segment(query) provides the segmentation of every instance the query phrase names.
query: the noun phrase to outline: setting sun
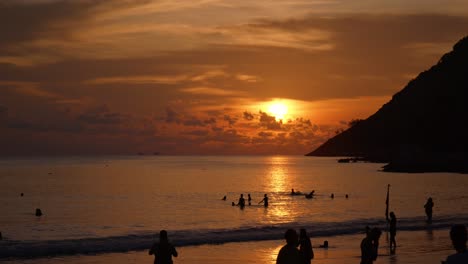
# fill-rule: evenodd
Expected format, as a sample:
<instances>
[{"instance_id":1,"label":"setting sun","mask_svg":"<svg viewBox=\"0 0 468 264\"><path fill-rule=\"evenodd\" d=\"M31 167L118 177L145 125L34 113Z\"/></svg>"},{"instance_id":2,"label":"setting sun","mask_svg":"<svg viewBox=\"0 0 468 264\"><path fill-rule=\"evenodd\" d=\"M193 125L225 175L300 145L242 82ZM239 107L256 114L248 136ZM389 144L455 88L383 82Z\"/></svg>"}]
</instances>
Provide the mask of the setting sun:
<instances>
[{"instance_id":1,"label":"setting sun","mask_svg":"<svg viewBox=\"0 0 468 264\"><path fill-rule=\"evenodd\" d=\"M275 120L281 120L285 118L283 117L287 114L288 110L287 106L283 103L279 102L274 102L269 106L268 111L271 114L277 119Z\"/></svg>"}]
</instances>

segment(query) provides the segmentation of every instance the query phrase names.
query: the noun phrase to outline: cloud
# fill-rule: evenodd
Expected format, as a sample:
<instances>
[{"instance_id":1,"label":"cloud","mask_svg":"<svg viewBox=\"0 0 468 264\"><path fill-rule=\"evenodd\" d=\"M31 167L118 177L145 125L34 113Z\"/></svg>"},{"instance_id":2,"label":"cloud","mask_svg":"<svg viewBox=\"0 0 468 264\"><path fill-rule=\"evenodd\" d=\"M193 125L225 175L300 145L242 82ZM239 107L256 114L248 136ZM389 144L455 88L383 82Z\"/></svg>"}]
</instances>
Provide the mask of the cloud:
<instances>
[{"instance_id":1,"label":"cloud","mask_svg":"<svg viewBox=\"0 0 468 264\"><path fill-rule=\"evenodd\" d=\"M181 92L200 95L223 96L239 96L243 94L242 92L235 91L209 87L194 87L190 88L185 88L181 89Z\"/></svg>"},{"instance_id":2,"label":"cloud","mask_svg":"<svg viewBox=\"0 0 468 264\"><path fill-rule=\"evenodd\" d=\"M261 79L259 77L251 75L243 74L240 74L236 75L236 77L238 80L247 82L251 83L255 83L260 81Z\"/></svg>"},{"instance_id":3,"label":"cloud","mask_svg":"<svg viewBox=\"0 0 468 264\"><path fill-rule=\"evenodd\" d=\"M284 48L290 48L313 52L316 51L331 51L334 47L332 43L328 41L330 37L329 32L313 28L305 28L300 31L294 30L285 30L282 28L270 27L259 24L248 24L240 27L230 27L222 29L219 33L223 35L224 39L214 42L217 44L251 46L262 46Z\"/></svg>"},{"instance_id":4,"label":"cloud","mask_svg":"<svg viewBox=\"0 0 468 264\"><path fill-rule=\"evenodd\" d=\"M228 122L229 126L233 126L238 120L238 118L230 116L231 115L224 115L223 119Z\"/></svg>"},{"instance_id":5,"label":"cloud","mask_svg":"<svg viewBox=\"0 0 468 264\"><path fill-rule=\"evenodd\" d=\"M188 80L188 76L184 75L176 75L174 76L131 76L109 77L97 78L92 80L84 81L85 84L97 85L116 84L177 84Z\"/></svg>"},{"instance_id":6,"label":"cloud","mask_svg":"<svg viewBox=\"0 0 468 264\"><path fill-rule=\"evenodd\" d=\"M254 119L254 115L252 113L245 111L243 114L243 118L246 120L250 121Z\"/></svg>"},{"instance_id":7,"label":"cloud","mask_svg":"<svg viewBox=\"0 0 468 264\"><path fill-rule=\"evenodd\" d=\"M166 107L165 110L166 115L165 120L165 122L170 123L180 123L181 121L181 115L171 108L170 107Z\"/></svg>"},{"instance_id":8,"label":"cloud","mask_svg":"<svg viewBox=\"0 0 468 264\"><path fill-rule=\"evenodd\" d=\"M205 81L209 79L217 78L222 77L227 77L230 75L225 72L226 71L220 70L212 70L192 77L191 80L197 82Z\"/></svg>"},{"instance_id":9,"label":"cloud","mask_svg":"<svg viewBox=\"0 0 468 264\"><path fill-rule=\"evenodd\" d=\"M183 134L191 136L204 137L208 135L209 133L209 131L205 130L191 130L193 131L188 131L184 133Z\"/></svg>"},{"instance_id":10,"label":"cloud","mask_svg":"<svg viewBox=\"0 0 468 264\"><path fill-rule=\"evenodd\" d=\"M259 121L261 126L271 130L280 130L282 127L282 121L277 122L275 117L267 114L267 113L260 111L259 112L260 116L260 120Z\"/></svg>"},{"instance_id":11,"label":"cloud","mask_svg":"<svg viewBox=\"0 0 468 264\"><path fill-rule=\"evenodd\" d=\"M111 112L107 106L105 105L91 109L84 113L78 116L77 120L88 124L95 125L112 125L121 124L125 122L127 118L121 114L116 112Z\"/></svg>"},{"instance_id":12,"label":"cloud","mask_svg":"<svg viewBox=\"0 0 468 264\"><path fill-rule=\"evenodd\" d=\"M195 117L190 117L192 118L187 118L187 119L183 121L183 125L188 126L205 126L206 123L199 119Z\"/></svg>"}]
</instances>

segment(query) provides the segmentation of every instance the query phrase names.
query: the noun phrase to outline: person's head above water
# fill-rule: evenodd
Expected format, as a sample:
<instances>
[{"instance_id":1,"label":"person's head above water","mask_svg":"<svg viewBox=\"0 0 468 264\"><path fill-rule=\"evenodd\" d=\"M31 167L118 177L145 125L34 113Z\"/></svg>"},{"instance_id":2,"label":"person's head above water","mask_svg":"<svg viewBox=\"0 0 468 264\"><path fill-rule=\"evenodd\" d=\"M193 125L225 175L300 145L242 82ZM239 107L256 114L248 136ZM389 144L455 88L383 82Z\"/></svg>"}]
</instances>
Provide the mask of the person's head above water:
<instances>
[{"instance_id":1,"label":"person's head above water","mask_svg":"<svg viewBox=\"0 0 468 264\"><path fill-rule=\"evenodd\" d=\"M298 237L297 232L293 229L288 229L285 233L285 238L288 245L292 245L297 246L298 241Z\"/></svg>"},{"instance_id":2,"label":"person's head above water","mask_svg":"<svg viewBox=\"0 0 468 264\"><path fill-rule=\"evenodd\" d=\"M467 230L465 226L463 225L453 225L450 231L450 237L452 241L452 243L454 247L457 252L463 252L466 250L467 236Z\"/></svg>"}]
</instances>

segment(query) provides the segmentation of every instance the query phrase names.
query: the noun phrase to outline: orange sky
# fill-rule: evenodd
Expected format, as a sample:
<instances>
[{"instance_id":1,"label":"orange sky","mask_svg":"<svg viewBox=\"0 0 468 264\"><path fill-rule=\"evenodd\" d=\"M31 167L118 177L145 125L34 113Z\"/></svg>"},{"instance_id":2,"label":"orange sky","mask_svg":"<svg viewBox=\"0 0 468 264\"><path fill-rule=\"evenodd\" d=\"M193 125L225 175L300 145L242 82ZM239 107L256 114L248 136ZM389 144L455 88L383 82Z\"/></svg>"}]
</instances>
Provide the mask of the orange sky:
<instances>
[{"instance_id":1,"label":"orange sky","mask_svg":"<svg viewBox=\"0 0 468 264\"><path fill-rule=\"evenodd\" d=\"M400 0L285 0L279 1L175 0L58 1L54 0L5 0L0 2L0 140L2 155L133 154L138 152L172 154L303 154L312 150L356 118L365 118L374 113L412 78L435 63L459 39L468 33L468 2L457 0L404 1ZM274 101L288 108L281 121L269 110Z\"/></svg>"}]
</instances>

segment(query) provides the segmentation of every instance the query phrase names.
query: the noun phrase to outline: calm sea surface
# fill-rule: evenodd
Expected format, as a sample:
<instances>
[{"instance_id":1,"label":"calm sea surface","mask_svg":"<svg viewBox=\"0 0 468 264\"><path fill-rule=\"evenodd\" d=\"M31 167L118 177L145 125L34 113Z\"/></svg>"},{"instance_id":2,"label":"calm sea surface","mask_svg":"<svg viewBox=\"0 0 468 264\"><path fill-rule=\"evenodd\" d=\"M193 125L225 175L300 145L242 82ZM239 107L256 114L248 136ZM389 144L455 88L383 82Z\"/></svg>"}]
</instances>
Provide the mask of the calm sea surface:
<instances>
[{"instance_id":1,"label":"calm sea surface","mask_svg":"<svg viewBox=\"0 0 468 264\"><path fill-rule=\"evenodd\" d=\"M433 197L435 203L433 228L446 228L455 223L468 223L468 175L443 173L412 174L379 172L382 164L362 163L338 164L334 158L316 158L297 156L136 156L138 157L60 158L13 159L0 160L0 230L4 238L3 256L20 256L36 248L38 256L57 253L71 254L77 251L72 244L82 243L78 253L99 252L115 252L145 248L159 230L167 229L179 246L229 242L280 239L284 229L291 227L305 227L313 234L324 236L359 233L367 225L385 226L385 201L387 184L390 184L390 210L395 212L399 220L399 228L405 230L419 230L427 228L423 205L428 197ZM250 193L253 199L252 206L247 206L243 209L231 206L231 201L236 203L241 192L246 197ZM315 197L311 199L290 195L291 188L304 192L315 190ZM266 192L270 198L270 206L266 208L257 204ZM42 208L43 217L34 217L35 208ZM220 200L226 194L227 201ZM329 198L332 192L336 198Z\"/></svg>"}]
</instances>

